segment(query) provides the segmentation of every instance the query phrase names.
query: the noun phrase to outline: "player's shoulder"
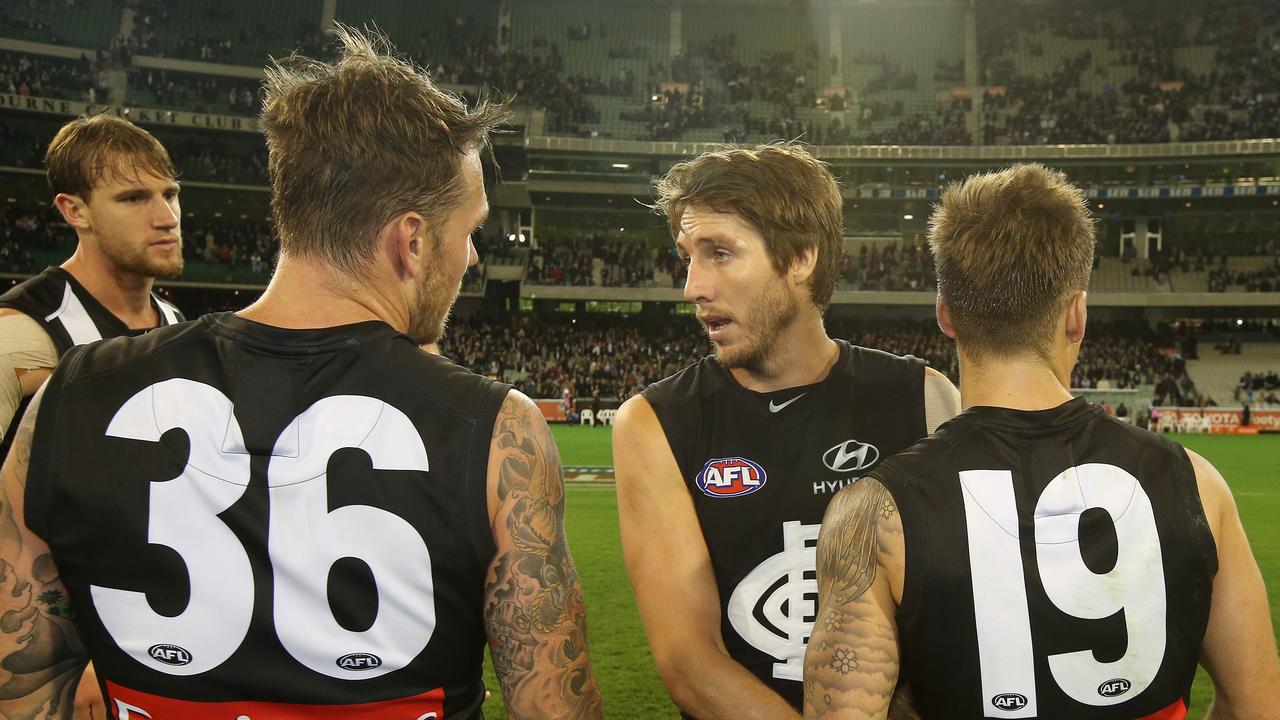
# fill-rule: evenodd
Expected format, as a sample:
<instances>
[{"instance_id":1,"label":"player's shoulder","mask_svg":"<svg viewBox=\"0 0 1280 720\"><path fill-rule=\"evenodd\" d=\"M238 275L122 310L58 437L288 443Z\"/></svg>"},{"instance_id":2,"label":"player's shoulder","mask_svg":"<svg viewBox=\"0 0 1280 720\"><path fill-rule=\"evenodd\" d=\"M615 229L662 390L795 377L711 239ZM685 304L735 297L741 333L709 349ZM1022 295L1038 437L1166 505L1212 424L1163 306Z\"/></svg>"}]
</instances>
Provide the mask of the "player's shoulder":
<instances>
[{"instance_id":1,"label":"player's shoulder","mask_svg":"<svg viewBox=\"0 0 1280 720\"><path fill-rule=\"evenodd\" d=\"M62 375L62 381L69 383L108 373L132 364L141 359L208 336L219 314L209 314L194 322L165 325L137 336L126 335L114 337L73 347L63 357L59 364L60 368L66 368Z\"/></svg>"},{"instance_id":2,"label":"player's shoulder","mask_svg":"<svg viewBox=\"0 0 1280 720\"><path fill-rule=\"evenodd\" d=\"M663 379L649 385L642 391L642 395L649 405L656 408L698 401L700 397L717 389L723 380L724 371L720 368L713 355L709 355Z\"/></svg>"},{"instance_id":3,"label":"player's shoulder","mask_svg":"<svg viewBox=\"0 0 1280 720\"><path fill-rule=\"evenodd\" d=\"M1093 420L1101 431L1118 441L1132 443L1137 447L1150 451L1169 454L1175 458L1190 463L1190 452L1179 443L1161 434L1118 419L1109 415L1098 406L1091 406L1094 411Z\"/></svg>"},{"instance_id":4,"label":"player's shoulder","mask_svg":"<svg viewBox=\"0 0 1280 720\"><path fill-rule=\"evenodd\" d=\"M835 340L842 348L842 370L851 377L862 383L876 383L909 380L917 381L924 376L925 368L923 361L911 355L899 355L883 350L856 345L840 339Z\"/></svg>"},{"instance_id":5,"label":"player's shoulder","mask_svg":"<svg viewBox=\"0 0 1280 720\"><path fill-rule=\"evenodd\" d=\"M966 448L977 428L972 422L958 422L954 419L939 426L933 434L924 437L877 465L868 475L890 485L901 482L910 482L927 477L939 467L951 461Z\"/></svg>"},{"instance_id":6,"label":"player's shoulder","mask_svg":"<svg viewBox=\"0 0 1280 720\"><path fill-rule=\"evenodd\" d=\"M378 392L401 397L407 402L428 404L464 423L476 423L494 416L508 403L515 402L524 396L512 392L512 386L500 380L480 374L441 355L423 350L412 338L382 323L365 323L361 328L346 328L345 344L361 354L357 372L379 388Z\"/></svg>"},{"instance_id":7,"label":"player's shoulder","mask_svg":"<svg viewBox=\"0 0 1280 720\"><path fill-rule=\"evenodd\" d=\"M0 306L20 310L29 314L36 309L38 305L47 305L61 301L67 281L62 275L66 272L57 267L50 267L40 273L17 284L0 294Z\"/></svg>"}]
</instances>

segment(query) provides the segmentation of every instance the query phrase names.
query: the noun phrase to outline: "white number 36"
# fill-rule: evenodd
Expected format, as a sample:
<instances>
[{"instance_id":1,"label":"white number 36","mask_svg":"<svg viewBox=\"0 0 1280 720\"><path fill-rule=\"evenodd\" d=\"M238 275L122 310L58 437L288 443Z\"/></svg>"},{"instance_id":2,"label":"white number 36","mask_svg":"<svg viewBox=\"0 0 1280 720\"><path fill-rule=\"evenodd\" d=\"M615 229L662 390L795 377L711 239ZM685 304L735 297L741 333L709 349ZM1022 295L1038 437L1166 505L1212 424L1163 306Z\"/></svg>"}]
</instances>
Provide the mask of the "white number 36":
<instances>
[{"instance_id":1,"label":"white number 36","mask_svg":"<svg viewBox=\"0 0 1280 720\"><path fill-rule=\"evenodd\" d=\"M268 469L269 524L267 542L273 574L273 615L276 632L285 649L302 665L329 677L355 680L376 677L404 667L426 648L436 625L430 556L423 538L406 520L388 511L365 505L348 505L329 512L326 470L330 456L341 448L359 448L368 453L374 470L428 470L428 458L420 434L405 414L378 399L342 394L321 399L295 418L276 441ZM153 384L130 398L113 417L106 435L156 443L168 430L180 428L189 436L190 454L179 477L149 486L148 543L169 546L181 556L190 577L190 598L184 610L174 617L153 610L145 593L91 585L91 597L104 626L124 652L151 669L174 675L195 675L219 667L238 649L250 628L255 587L247 551L219 516L249 490L250 458L228 397L212 386L181 378ZM378 592L378 615L367 630L351 632L340 625L328 604L327 581L333 564L345 557L361 559L372 572Z\"/></svg>"}]
</instances>

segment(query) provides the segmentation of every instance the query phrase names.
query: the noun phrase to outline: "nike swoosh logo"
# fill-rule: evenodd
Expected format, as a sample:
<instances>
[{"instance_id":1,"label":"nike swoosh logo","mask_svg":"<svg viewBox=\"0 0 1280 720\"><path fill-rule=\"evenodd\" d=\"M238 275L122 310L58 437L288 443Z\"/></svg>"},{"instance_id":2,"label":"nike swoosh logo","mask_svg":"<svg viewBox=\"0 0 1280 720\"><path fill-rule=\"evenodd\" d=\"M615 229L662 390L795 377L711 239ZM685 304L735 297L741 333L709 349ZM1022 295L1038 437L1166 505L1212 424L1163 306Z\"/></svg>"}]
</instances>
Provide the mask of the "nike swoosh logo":
<instances>
[{"instance_id":1,"label":"nike swoosh logo","mask_svg":"<svg viewBox=\"0 0 1280 720\"><path fill-rule=\"evenodd\" d=\"M774 401L770 401L769 406L770 413L776 413L784 409L801 398L808 393L802 393L802 394L780 404L775 403Z\"/></svg>"}]
</instances>

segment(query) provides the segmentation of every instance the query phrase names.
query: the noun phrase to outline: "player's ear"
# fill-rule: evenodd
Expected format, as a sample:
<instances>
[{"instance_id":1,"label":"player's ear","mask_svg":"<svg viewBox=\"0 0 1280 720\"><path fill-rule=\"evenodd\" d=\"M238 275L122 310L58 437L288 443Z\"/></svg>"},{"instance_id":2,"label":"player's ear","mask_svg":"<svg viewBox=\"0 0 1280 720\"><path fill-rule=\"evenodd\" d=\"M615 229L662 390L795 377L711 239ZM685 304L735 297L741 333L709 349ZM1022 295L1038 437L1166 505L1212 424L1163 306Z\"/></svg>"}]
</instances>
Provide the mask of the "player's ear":
<instances>
[{"instance_id":1,"label":"player's ear","mask_svg":"<svg viewBox=\"0 0 1280 720\"><path fill-rule=\"evenodd\" d=\"M79 196L66 193L58 193L54 199L54 204L66 222L73 227L79 229L88 229L90 225L89 212L86 201Z\"/></svg>"},{"instance_id":2,"label":"player's ear","mask_svg":"<svg viewBox=\"0 0 1280 720\"><path fill-rule=\"evenodd\" d=\"M425 257L428 252L429 242L427 224L425 218L417 212L409 211L395 217L384 227L382 241L396 267L397 274L415 277L425 269Z\"/></svg>"},{"instance_id":3,"label":"player's ear","mask_svg":"<svg viewBox=\"0 0 1280 720\"><path fill-rule=\"evenodd\" d=\"M938 325L943 334L952 339L956 339L956 332L951 318L949 309L939 295L936 301L935 308Z\"/></svg>"},{"instance_id":4,"label":"player's ear","mask_svg":"<svg viewBox=\"0 0 1280 720\"><path fill-rule=\"evenodd\" d=\"M1084 338L1087 321L1087 291L1081 290L1072 294L1067 303L1064 327L1066 338L1070 344L1079 344Z\"/></svg>"},{"instance_id":5,"label":"player's ear","mask_svg":"<svg viewBox=\"0 0 1280 720\"><path fill-rule=\"evenodd\" d=\"M788 272L793 284L799 286L806 284L813 276L816 266L818 251L816 244L805 249L794 259Z\"/></svg>"}]
</instances>

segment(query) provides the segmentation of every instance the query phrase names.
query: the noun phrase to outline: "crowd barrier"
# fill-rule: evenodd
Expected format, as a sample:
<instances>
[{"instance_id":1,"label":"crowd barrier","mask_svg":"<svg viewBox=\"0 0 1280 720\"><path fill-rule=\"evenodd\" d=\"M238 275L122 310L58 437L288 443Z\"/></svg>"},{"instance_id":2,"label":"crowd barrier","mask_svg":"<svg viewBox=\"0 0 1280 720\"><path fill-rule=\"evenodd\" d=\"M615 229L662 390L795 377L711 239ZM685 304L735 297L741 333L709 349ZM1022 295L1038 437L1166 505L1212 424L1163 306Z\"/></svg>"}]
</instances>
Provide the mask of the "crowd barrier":
<instances>
[{"instance_id":1,"label":"crowd barrier","mask_svg":"<svg viewBox=\"0 0 1280 720\"><path fill-rule=\"evenodd\" d=\"M1190 428L1195 426L1197 420L1204 424L1210 432L1228 434L1233 433L1280 432L1280 410L1251 410L1249 427L1242 426L1243 407L1209 407L1205 408L1187 407L1170 407L1158 406L1152 409L1160 419L1152 425L1158 427Z\"/></svg>"},{"instance_id":2,"label":"crowd barrier","mask_svg":"<svg viewBox=\"0 0 1280 720\"><path fill-rule=\"evenodd\" d=\"M547 422L551 423L555 422L562 423L571 421L564 411L563 400L556 398L542 398L533 400L542 412ZM611 420L611 415L608 411L615 410L620 406L620 402L614 398L601 398L597 404L590 398L575 398L574 403L574 412L578 413L590 409L594 414L596 410L603 411ZM598 424L597 421L589 424Z\"/></svg>"}]
</instances>

